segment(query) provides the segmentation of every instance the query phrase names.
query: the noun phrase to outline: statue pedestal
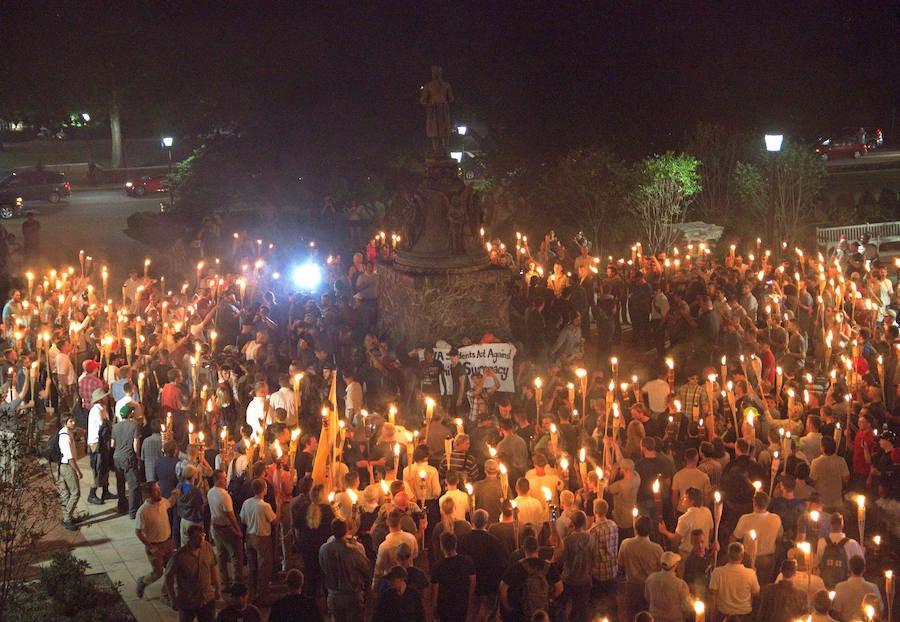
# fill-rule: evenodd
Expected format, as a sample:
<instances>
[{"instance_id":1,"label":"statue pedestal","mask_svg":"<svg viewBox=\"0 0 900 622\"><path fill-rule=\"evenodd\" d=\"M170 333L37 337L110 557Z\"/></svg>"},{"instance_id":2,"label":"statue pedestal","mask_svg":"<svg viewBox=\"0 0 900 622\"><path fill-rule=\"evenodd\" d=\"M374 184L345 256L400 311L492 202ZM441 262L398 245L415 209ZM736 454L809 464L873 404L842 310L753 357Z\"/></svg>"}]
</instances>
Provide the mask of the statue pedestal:
<instances>
[{"instance_id":1,"label":"statue pedestal","mask_svg":"<svg viewBox=\"0 0 900 622\"><path fill-rule=\"evenodd\" d=\"M398 351L432 345L440 338L459 346L465 337L476 343L488 331L504 342L512 338L509 317L510 294L514 276L509 270L492 265L453 269L413 268L397 265L384 264L378 266L378 328L380 333L388 335Z\"/></svg>"}]
</instances>

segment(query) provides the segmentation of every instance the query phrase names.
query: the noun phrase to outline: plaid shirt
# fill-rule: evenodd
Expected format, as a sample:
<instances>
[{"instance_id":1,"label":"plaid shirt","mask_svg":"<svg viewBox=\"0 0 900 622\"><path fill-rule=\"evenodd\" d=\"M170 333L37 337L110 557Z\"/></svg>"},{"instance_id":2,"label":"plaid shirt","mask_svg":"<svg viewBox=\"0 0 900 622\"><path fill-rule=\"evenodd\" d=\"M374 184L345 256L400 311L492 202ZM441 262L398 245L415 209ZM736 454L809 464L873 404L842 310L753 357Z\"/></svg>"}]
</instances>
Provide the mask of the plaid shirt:
<instances>
[{"instance_id":1,"label":"plaid shirt","mask_svg":"<svg viewBox=\"0 0 900 622\"><path fill-rule=\"evenodd\" d=\"M78 389L82 402L82 404L85 409L89 409L92 404L92 394L97 389L103 389L104 387L103 381L97 376L92 374L83 374L78 383Z\"/></svg>"},{"instance_id":2,"label":"plaid shirt","mask_svg":"<svg viewBox=\"0 0 900 622\"><path fill-rule=\"evenodd\" d=\"M598 571L597 578L601 581L613 580L617 576L618 531L618 527L615 522L601 516L591 528L589 533L594 537L598 552Z\"/></svg>"}]
</instances>

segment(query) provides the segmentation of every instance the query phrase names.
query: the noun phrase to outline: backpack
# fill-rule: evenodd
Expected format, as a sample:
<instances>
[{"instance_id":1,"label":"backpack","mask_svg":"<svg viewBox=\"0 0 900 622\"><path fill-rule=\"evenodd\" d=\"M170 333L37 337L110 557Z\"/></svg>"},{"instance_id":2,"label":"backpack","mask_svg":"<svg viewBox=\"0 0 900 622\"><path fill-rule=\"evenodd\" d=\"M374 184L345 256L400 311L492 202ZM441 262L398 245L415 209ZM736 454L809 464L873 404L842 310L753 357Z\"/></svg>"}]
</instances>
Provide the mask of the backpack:
<instances>
[{"instance_id":1,"label":"backpack","mask_svg":"<svg viewBox=\"0 0 900 622\"><path fill-rule=\"evenodd\" d=\"M235 515L239 515L241 509L244 503L247 499L245 494L247 478L249 467L239 474L235 471L235 462L237 458L235 456L232 460L229 466L231 477L226 488L232 499Z\"/></svg>"},{"instance_id":2,"label":"backpack","mask_svg":"<svg viewBox=\"0 0 900 622\"><path fill-rule=\"evenodd\" d=\"M832 590L836 584L847 579L849 575L848 568L848 557L845 549L845 545L848 540L846 536L835 544L830 538L826 538L826 543L820 563L821 577L827 589Z\"/></svg>"},{"instance_id":3,"label":"backpack","mask_svg":"<svg viewBox=\"0 0 900 622\"><path fill-rule=\"evenodd\" d=\"M527 558L520 562L524 566L526 573L526 577L522 602L522 610L528 620L537 611L542 610L546 611L549 605L550 587L547 577L549 570L549 563L543 562L542 569L533 569Z\"/></svg>"},{"instance_id":4,"label":"backpack","mask_svg":"<svg viewBox=\"0 0 900 622\"><path fill-rule=\"evenodd\" d=\"M46 446L41 455L50 462L60 464L62 459L62 452L60 446L60 432L58 431L49 436Z\"/></svg>"}]
</instances>

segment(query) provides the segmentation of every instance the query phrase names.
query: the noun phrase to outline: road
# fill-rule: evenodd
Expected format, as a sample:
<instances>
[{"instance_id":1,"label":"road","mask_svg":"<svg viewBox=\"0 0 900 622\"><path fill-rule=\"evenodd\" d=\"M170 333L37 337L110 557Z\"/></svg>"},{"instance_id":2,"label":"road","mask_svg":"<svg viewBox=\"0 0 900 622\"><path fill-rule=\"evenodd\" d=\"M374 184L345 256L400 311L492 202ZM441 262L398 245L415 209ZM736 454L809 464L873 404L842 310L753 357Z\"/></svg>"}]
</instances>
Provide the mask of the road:
<instances>
[{"instance_id":1,"label":"road","mask_svg":"<svg viewBox=\"0 0 900 622\"><path fill-rule=\"evenodd\" d=\"M79 189L75 188L69 201L54 205L44 202L26 202L24 210L34 212L41 225L40 233L42 265L22 266L26 269L43 270L67 265L78 266L78 251L84 249L86 255L92 256L98 271L102 265L109 265L111 290L113 283L124 280L127 276L128 266L141 267L146 256L155 261L163 253L125 235L127 218L134 213L158 209L159 202L165 195L141 198L129 198L123 190L115 188ZM23 219L17 218L2 222L8 231L15 234L21 241L21 226Z\"/></svg>"}]
</instances>

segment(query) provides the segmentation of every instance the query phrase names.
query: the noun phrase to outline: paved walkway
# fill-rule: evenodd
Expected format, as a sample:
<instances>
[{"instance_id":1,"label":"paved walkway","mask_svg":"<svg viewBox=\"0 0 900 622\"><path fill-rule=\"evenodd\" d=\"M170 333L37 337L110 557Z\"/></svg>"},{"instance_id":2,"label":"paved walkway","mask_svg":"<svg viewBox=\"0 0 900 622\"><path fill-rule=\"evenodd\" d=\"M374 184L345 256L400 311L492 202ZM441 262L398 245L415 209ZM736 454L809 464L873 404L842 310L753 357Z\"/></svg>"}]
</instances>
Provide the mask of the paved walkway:
<instances>
[{"instance_id":1,"label":"paved walkway","mask_svg":"<svg viewBox=\"0 0 900 622\"><path fill-rule=\"evenodd\" d=\"M143 599L138 599L135 590L138 577L146 574L150 568L143 546L136 536L134 529L135 522L128 515L120 516L117 512L115 500L108 500L102 505L87 504L87 498L89 493L91 469L87 456L77 462L84 476L81 481L81 496L77 511L86 513L90 516L81 522L79 531L71 532L59 525L45 537L44 544L51 549L71 550L74 555L90 563L89 574L105 572L113 582L120 581L122 585L120 593L138 622L173 622L178 620L177 612L159 600L163 584L162 579L147 587ZM111 491L115 491L115 476L111 475Z\"/></svg>"}]
</instances>

